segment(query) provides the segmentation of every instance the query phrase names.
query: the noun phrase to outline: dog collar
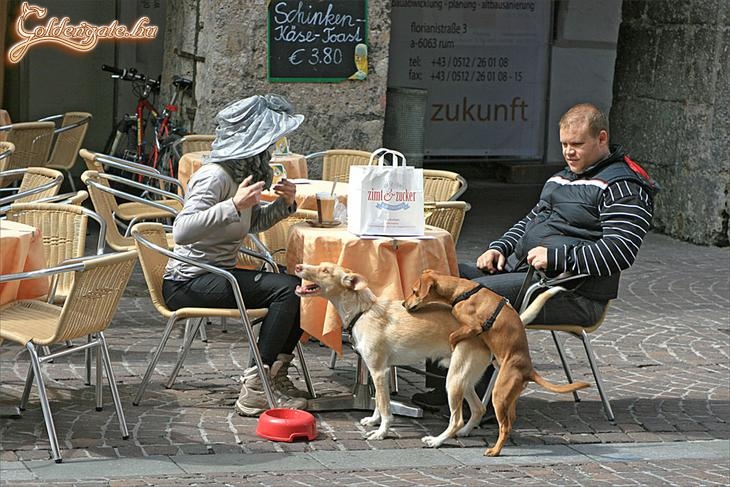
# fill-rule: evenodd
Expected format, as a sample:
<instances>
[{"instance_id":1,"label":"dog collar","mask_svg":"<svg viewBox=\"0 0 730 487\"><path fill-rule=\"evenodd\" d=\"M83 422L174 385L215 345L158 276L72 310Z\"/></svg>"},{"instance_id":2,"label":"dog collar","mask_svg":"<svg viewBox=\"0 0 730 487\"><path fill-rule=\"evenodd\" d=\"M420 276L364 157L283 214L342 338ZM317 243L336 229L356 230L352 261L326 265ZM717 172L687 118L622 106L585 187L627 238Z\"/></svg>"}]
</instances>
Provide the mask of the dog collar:
<instances>
[{"instance_id":1,"label":"dog collar","mask_svg":"<svg viewBox=\"0 0 730 487\"><path fill-rule=\"evenodd\" d=\"M475 287L468 291L461 294L452 302L452 306L454 306L460 302L464 301L468 299L473 295L478 292L482 289L489 289L481 283L477 283Z\"/></svg>"},{"instance_id":2,"label":"dog collar","mask_svg":"<svg viewBox=\"0 0 730 487\"><path fill-rule=\"evenodd\" d=\"M364 313L364 311L359 311L349 322L347 328L348 333L351 333L354 326L359 319Z\"/></svg>"}]
</instances>

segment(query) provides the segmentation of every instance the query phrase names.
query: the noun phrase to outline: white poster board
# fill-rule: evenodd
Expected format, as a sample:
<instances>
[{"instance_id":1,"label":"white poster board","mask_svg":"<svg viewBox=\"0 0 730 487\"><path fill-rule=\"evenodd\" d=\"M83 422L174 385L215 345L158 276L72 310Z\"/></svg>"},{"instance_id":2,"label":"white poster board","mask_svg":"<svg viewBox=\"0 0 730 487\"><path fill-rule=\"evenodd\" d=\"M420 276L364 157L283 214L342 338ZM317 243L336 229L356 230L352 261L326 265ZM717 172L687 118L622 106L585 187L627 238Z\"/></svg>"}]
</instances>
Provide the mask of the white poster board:
<instances>
[{"instance_id":1,"label":"white poster board","mask_svg":"<svg viewBox=\"0 0 730 487\"><path fill-rule=\"evenodd\" d=\"M542 158L545 121L551 5L550 1L490 0L392 0L392 23L388 86L426 89L429 93L426 117L425 153L433 155L483 155L522 158Z\"/></svg>"}]
</instances>

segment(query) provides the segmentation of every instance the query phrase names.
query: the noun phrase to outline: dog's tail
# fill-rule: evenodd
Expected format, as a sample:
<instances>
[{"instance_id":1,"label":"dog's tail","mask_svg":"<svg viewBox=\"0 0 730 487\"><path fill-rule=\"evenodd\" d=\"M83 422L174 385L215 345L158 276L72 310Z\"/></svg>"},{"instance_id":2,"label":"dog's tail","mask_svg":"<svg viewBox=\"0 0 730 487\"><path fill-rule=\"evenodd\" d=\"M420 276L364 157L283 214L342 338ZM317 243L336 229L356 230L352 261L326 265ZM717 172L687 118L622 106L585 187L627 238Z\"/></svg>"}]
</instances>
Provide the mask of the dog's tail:
<instances>
[{"instance_id":1,"label":"dog's tail","mask_svg":"<svg viewBox=\"0 0 730 487\"><path fill-rule=\"evenodd\" d=\"M539 312L547 301L563 289L557 288L550 288L538 296L528 307L524 312L520 314L520 318L524 326L533 321L537 316Z\"/></svg>"},{"instance_id":2,"label":"dog's tail","mask_svg":"<svg viewBox=\"0 0 730 487\"><path fill-rule=\"evenodd\" d=\"M568 393L589 387L590 384L583 382L576 382L560 385L555 384L547 380L541 376L533 369L530 379L542 387L552 392L559 393Z\"/></svg>"}]
</instances>

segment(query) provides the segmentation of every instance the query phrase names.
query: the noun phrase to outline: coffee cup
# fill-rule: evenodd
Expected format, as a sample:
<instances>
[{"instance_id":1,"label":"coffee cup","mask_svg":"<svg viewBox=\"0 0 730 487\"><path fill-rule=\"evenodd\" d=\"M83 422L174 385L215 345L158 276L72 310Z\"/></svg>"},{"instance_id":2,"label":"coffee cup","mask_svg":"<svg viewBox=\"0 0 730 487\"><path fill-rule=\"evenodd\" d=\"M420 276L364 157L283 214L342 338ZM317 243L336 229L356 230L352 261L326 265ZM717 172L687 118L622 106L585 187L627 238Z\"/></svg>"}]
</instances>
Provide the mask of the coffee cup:
<instances>
[{"instance_id":1,"label":"coffee cup","mask_svg":"<svg viewBox=\"0 0 730 487\"><path fill-rule=\"evenodd\" d=\"M319 223L328 222L332 222L334 218L335 196L326 192L318 192L316 194L317 214Z\"/></svg>"}]
</instances>

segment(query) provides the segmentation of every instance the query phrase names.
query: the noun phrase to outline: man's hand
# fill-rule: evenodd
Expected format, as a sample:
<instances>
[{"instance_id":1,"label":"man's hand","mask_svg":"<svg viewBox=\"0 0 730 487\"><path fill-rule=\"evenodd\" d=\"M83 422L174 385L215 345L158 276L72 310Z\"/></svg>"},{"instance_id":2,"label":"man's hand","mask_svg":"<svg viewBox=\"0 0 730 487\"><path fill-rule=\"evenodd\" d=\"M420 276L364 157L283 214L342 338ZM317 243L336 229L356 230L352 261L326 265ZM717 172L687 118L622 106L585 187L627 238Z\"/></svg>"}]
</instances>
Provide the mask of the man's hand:
<instances>
[{"instance_id":1,"label":"man's hand","mask_svg":"<svg viewBox=\"0 0 730 487\"><path fill-rule=\"evenodd\" d=\"M502 273L506 260L505 256L496 249L489 249L477 258L477 267L482 270L485 270L491 274L498 271Z\"/></svg>"},{"instance_id":2,"label":"man's hand","mask_svg":"<svg viewBox=\"0 0 730 487\"><path fill-rule=\"evenodd\" d=\"M528 264L529 264L535 268L543 271L547 269L548 259L548 250L544 247L539 246L532 249L528 252L527 259Z\"/></svg>"},{"instance_id":3,"label":"man's hand","mask_svg":"<svg viewBox=\"0 0 730 487\"><path fill-rule=\"evenodd\" d=\"M291 206L295 202L296 188L295 184L286 179L283 179L273 187L274 192L280 197L286 200L287 206Z\"/></svg>"},{"instance_id":4,"label":"man's hand","mask_svg":"<svg viewBox=\"0 0 730 487\"><path fill-rule=\"evenodd\" d=\"M238 187L236 194L232 198L234 204L237 210L240 211L252 207L258 203L259 203L264 183L261 181L254 184L250 184L253 176L249 176L244 179Z\"/></svg>"}]
</instances>

